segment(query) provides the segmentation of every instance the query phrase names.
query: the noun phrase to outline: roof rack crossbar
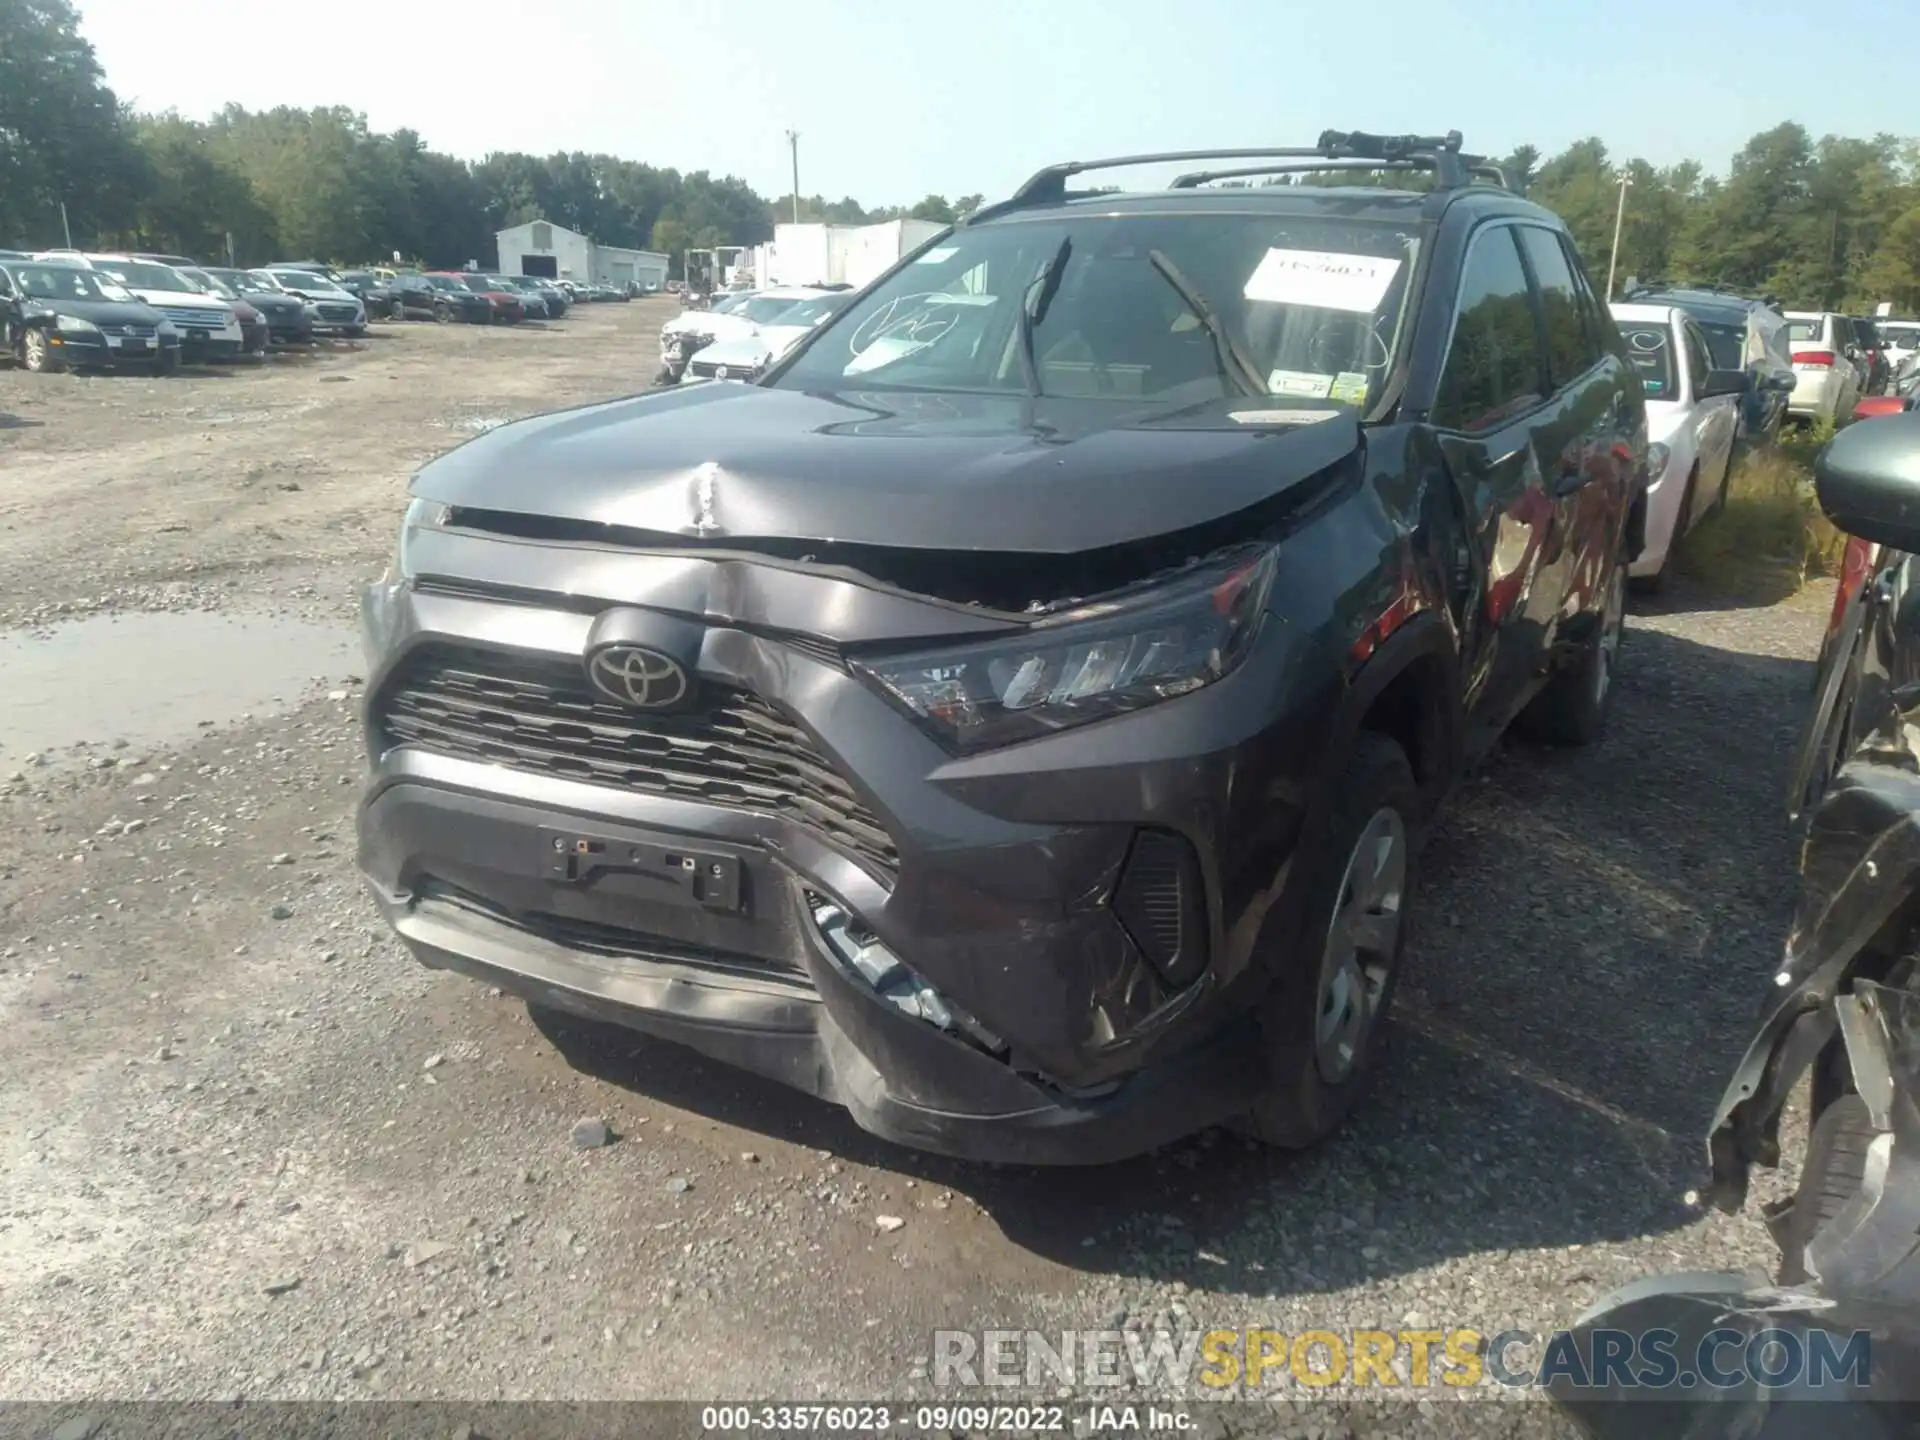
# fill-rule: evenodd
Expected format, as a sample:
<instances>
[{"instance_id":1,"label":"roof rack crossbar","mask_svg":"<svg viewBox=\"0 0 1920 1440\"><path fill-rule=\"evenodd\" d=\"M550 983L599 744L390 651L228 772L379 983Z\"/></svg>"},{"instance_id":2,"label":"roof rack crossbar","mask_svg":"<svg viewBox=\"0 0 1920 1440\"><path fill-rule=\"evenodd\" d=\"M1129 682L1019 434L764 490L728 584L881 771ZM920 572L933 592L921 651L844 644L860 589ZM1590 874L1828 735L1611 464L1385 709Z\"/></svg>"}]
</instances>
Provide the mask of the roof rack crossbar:
<instances>
[{"instance_id":1,"label":"roof rack crossbar","mask_svg":"<svg viewBox=\"0 0 1920 1440\"><path fill-rule=\"evenodd\" d=\"M978 209L960 223L966 226L992 216L1034 206L1062 203L1066 197L1066 180L1089 171L1147 165L1238 159L1271 161L1384 161L1390 166L1432 170L1439 189L1461 188L1471 183L1475 175L1505 183L1505 175L1481 157L1461 154L1461 132L1452 131L1443 136L1386 135L1326 130L1312 147L1253 147L1234 149L1146 153L1093 160L1060 162L1037 171L1007 199Z\"/></svg>"}]
</instances>

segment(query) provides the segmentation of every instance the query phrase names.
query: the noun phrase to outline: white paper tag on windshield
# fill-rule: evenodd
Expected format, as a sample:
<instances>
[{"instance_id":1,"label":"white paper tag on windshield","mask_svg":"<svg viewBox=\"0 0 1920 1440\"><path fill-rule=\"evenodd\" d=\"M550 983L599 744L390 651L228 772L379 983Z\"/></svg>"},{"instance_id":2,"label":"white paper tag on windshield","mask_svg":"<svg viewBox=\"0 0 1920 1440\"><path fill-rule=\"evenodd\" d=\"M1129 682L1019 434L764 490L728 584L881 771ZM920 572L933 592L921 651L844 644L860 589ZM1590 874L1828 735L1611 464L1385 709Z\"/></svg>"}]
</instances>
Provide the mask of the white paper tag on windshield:
<instances>
[{"instance_id":1,"label":"white paper tag on windshield","mask_svg":"<svg viewBox=\"0 0 1920 1440\"><path fill-rule=\"evenodd\" d=\"M1281 396L1293 396L1313 398L1328 398L1334 382L1335 376L1313 372L1300 372L1281 369L1270 372L1267 387L1270 394Z\"/></svg>"},{"instance_id":2,"label":"white paper tag on windshield","mask_svg":"<svg viewBox=\"0 0 1920 1440\"><path fill-rule=\"evenodd\" d=\"M1402 262L1397 258L1270 248L1243 287L1244 298L1256 301L1355 312L1373 312L1384 296Z\"/></svg>"},{"instance_id":3,"label":"white paper tag on windshield","mask_svg":"<svg viewBox=\"0 0 1920 1440\"><path fill-rule=\"evenodd\" d=\"M942 262L952 257L957 251L957 247L938 247L927 252L916 259L914 263L919 264L929 264Z\"/></svg>"}]
</instances>

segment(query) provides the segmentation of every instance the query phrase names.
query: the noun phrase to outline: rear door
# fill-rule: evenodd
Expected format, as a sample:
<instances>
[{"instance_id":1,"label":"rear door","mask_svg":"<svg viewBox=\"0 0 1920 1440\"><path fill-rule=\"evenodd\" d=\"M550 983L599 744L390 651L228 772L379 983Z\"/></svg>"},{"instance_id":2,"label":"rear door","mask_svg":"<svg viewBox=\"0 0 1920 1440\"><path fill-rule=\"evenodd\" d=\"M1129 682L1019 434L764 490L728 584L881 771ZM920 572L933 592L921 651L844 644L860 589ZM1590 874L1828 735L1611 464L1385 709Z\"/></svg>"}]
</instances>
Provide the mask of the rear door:
<instances>
[{"instance_id":1,"label":"rear door","mask_svg":"<svg viewBox=\"0 0 1920 1440\"><path fill-rule=\"evenodd\" d=\"M1550 544L1553 509L1537 441L1548 391L1537 310L1511 221L1496 221L1481 226L1470 239L1462 265L1450 338L1429 416L1464 507L1479 567L1479 583L1466 615L1464 694L1478 747L1496 735L1528 699L1544 642L1543 617L1533 606L1535 577Z\"/></svg>"},{"instance_id":2,"label":"rear door","mask_svg":"<svg viewBox=\"0 0 1920 1440\"><path fill-rule=\"evenodd\" d=\"M1522 251L1538 295L1550 397L1538 418L1537 441L1551 504L1551 526L1534 606L1544 618L1546 645L1568 638L1561 633L1564 623L1591 610L1602 599L1619 531L1621 496L1615 443L1621 432L1626 391L1625 362L1589 314L1577 268L1559 231L1529 223L1518 230Z\"/></svg>"}]
</instances>

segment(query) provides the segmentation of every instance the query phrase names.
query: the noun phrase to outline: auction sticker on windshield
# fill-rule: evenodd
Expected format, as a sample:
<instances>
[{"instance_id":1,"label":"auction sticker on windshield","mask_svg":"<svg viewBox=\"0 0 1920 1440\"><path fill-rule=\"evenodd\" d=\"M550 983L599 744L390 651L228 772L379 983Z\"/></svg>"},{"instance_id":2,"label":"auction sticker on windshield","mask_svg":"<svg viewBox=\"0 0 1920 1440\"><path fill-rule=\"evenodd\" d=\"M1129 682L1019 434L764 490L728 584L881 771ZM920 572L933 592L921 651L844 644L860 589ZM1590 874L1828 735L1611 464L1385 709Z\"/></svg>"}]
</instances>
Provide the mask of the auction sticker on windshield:
<instances>
[{"instance_id":1,"label":"auction sticker on windshield","mask_svg":"<svg viewBox=\"0 0 1920 1440\"><path fill-rule=\"evenodd\" d=\"M1267 385L1269 393L1276 395L1321 398L1328 398L1335 379L1334 375L1312 372L1304 372L1278 369L1269 373Z\"/></svg>"},{"instance_id":2,"label":"auction sticker on windshield","mask_svg":"<svg viewBox=\"0 0 1920 1440\"><path fill-rule=\"evenodd\" d=\"M1375 311L1401 265L1399 258L1270 248L1244 285L1243 294L1247 300L1364 313Z\"/></svg>"},{"instance_id":3,"label":"auction sticker on windshield","mask_svg":"<svg viewBox=\"0 0 1920 1440\"><path fill-rule=\"evenodd\" d=\"M939 263L949 259L957 252L957 247L940 247L929 251L920 257L913 263L920 264L930 264Z\"/></svg>"}]
</instances>

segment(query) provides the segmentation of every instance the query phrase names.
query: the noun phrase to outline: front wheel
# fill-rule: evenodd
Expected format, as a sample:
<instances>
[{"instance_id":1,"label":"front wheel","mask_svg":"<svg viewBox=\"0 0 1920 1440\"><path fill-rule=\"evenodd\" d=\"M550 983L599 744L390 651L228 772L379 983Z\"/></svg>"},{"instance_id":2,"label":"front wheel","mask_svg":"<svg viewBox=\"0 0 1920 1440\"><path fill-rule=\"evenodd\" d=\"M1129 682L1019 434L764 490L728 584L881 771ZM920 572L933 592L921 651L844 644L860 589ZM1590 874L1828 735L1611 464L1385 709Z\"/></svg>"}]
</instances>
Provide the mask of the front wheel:
<instances>
[{"instance_id":1,"label":"front wheel","mask_svg":"<svg viewBox=\"0 0 1920 1440\"><path fill-rule=\"evenodd\" d=\"M1259 1140L1281 1148L1305 1149L1335 1132L1364 1092L1382 1023L1388 1011L1404 948L1405 920L1413 882L1413 836L1420 803L1416 780L1404 749L1385 735L1363 730L1340 778L1334 782L1324 844L1298 852L1306 863L1301 954L1290 957L1264 1017L1269 1059L1268 1087L1245 1118L1243 1127Z\"/></svg>"},{"instance_id":2,"label":"front wheel","mask_svg":"<svg viewBox=\"0 0 1920 1440\"><path fill-rule=\"evenodd\" d=\"M433 319L438 323L443 324L450 323L452 318L449 307L443 303L436 303L433 309Z\"/></svg>"},{"instance_id":3,"label":"front wheel","mask_svg":"<svg viewBox=\"0 0 1920 1440\"><path fill-rule=\"evenodd\" d=\"M1616 564L1608 581L1602 607L1592 634L1583 643L1575 659L1555 675L1521 714L1522 727L1538 739L1554 745L1583 746L1597 742L1603 735L1613 696L1624 629L1627 566L1624 562Z\"/></svg>"},{"instance_id":4,"label":"front wheel","mask_svg":"<svg viewBox=\"0 0 1920 1440\"><path fill-rule=\"evenodd\" d=\"M21 342L21 362L25 369L33 373L55 373L61 369L62 365L44 331L30 328L24 331Z\"/></svg>"}]
</instances>

